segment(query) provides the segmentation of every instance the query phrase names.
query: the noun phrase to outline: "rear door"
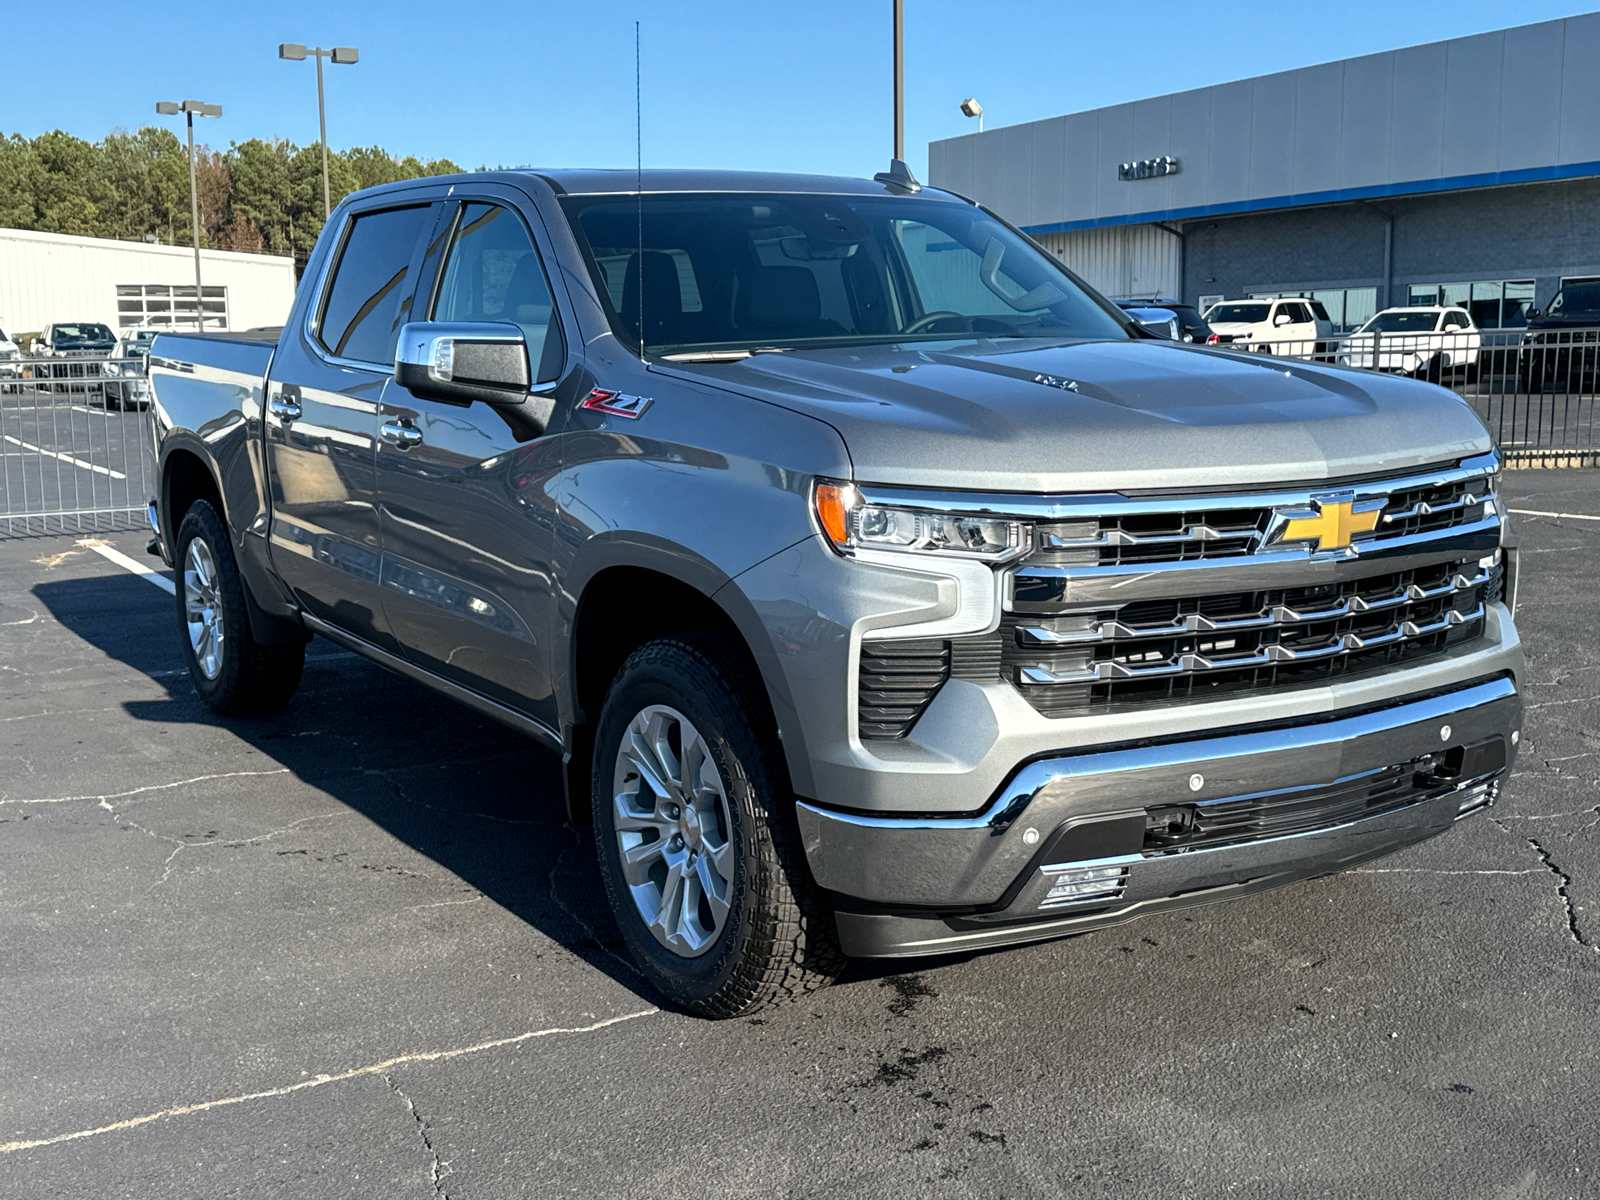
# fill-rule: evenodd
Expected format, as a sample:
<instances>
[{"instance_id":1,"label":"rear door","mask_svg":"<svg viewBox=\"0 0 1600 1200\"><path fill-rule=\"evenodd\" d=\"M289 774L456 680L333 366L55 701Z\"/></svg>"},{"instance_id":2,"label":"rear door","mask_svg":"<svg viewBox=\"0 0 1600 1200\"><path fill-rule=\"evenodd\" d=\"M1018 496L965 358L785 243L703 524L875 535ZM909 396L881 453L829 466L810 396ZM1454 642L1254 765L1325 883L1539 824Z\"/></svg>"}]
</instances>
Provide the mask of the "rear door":
<instances>
[{"instance_id":1,"label":"rear door","mask_svg":"<svg viewBox=\"0 0 1600 1200\"><path fill-rule=\"evenodd\" d=\"M560 470L559 448L553 436L566 408L559 401L551 430L539 437L486 403L458 404L422 398L392 381L383 398L377 473L382 525L384 601L392 629L406 656L419 666L555 727L557 718L551 688L550 632L554 624L552 554L556 506L547 486ZM429 243L416 309L419 320L511 323L521 327L528 344L533 390L566 399L577 360L553 295L547 264L554 260L542 224L528 200L507 186L484 184L474 188L457 186Z\"/></svg>"},{"instance_id":2,"label":"rear door","mask_svg":"<svg viewBox=\"0 0 1600 1200\"><path fill-rule=\"evenodd\" d=\"M408 315L421 243L436 214L431 193L383 196L348 210L335 249L323 260L318 277L301 281L316 290L304 326L282 340L268 379L265 441L273 516L270 537L273 566L309 616L387 649L394 649L381 601L381 551L375 485L379 400L391 375L399 326Z\"/></svg>"}]
</instances>

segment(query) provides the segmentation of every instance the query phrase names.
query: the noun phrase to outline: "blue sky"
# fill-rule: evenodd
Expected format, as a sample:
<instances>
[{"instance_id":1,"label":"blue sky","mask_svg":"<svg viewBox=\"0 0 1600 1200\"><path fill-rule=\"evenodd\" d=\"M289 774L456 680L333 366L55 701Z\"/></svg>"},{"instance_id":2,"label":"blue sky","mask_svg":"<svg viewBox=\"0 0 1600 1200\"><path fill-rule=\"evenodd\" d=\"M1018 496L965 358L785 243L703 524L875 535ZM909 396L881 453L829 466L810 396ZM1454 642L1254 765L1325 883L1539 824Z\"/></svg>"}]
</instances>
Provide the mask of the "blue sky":
<instances>
[{"instance_id":1,"label":"blue sky","mask_svg":"<svg viewBox=\"0 0 1600 1200\"><path fill-rule=\"evenodd\" d=\"M224 105L223 119L203 122L210 144L278 135L304 144L317 140L314 66L277 60L279 41L356 45L360 64L327 68L330 145L380 144L395 154L453 158L464 165L632 166L634 158L633 22L642 21L645 165L718 166L861 175L884 169L891 139L890 0L585 2L289 2L169 7L136 14L125 4L79 2L70 24L47 18L0 46L0 132L29 135L58 127L94 141L113 128L155 123L154 101L194 98ZM983 101L988 128L1360 54L1590 11L1590 5L1528 0L1344 0L1340 4L1122 3L906 0L907 154L915 173L925 175L927 142L976 128L956 107L969 94Z\"/></svg>"}]
</instances>

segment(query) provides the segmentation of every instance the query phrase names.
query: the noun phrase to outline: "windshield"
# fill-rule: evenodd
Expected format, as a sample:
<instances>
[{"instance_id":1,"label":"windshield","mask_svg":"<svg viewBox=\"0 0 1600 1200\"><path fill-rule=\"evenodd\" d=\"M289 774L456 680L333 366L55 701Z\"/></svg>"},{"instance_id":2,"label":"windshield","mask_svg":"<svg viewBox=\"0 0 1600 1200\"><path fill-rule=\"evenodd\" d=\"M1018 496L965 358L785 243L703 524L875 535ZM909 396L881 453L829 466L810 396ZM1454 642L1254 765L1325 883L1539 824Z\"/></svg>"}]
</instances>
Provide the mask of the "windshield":
<instances>
[{"instance_id":1,"label":"windshield","mask_svg":"<svg viewBox=\"0 0 1600 1200\"><path fill-rule=\"evenodd\" d=\"M152 342L157 335L157 331L153 330L139 330L129 335L129 341L130 345L141 347L145 346Z\"/></svg>"},{"instance_id":2,"label":"windshield","mask_svg":"<svg viewBox=\"0 0 1600 1200\"><path fill-rule=\"evenodd\" d=\"M1219 304L1210 309L1206 315L1206 320L1211 324L1226 323L1235 323L1254 324L1266 322L1270 305L1258 303L1251 304L1241 303L1239 304Z\"/></svg>"},{"instance_id":3,"label":"windshield","mask_svg":"<svg viewBox=\"0 0 1600 1200\"><path fill-rule=\"evenodd\" d=\"M1600 282L1564 286L1552 301L1548 311L1552 314L1563 313L1600 313Z\"/></svg>"},{"instance_id":4,"label":"windshield","mask_svg":"<svg viewBox=\"0 0 1600 1200\"><path fill-rule=\"evenodd\" d=\"M109 342L114 340L108 327L100 324L55 325L52 330L52 342L57 345L66 345L90 342Z\"/></svg>"},{"instance_id":5,"label":"windshield","mask_svg":"<svg viewBox=\"0 0 1600 1200\"><path fill-rule=\"evenodd\" d=\"M1368 332L1375 331L1384 333L1401 332L1419 333L1433 331L1439 320L1440 312L1431 310L1399 310L1379 313L1362 326L1358 332Z\"/></svg>"},{"instance_id":6,"label":"windshield","mask_svg":"<svg viewBox=\"0 0 1600 1200\"><path fill-rule=\"evenodd\" d=\"M617 336L636 344L642 306L646 348L661 353L972 338L1025 337L1125 339L1129 336L1115 317L1038 248L988 215L964 203L886 196L681 194L646 196L641 207L634 197L567 197L562 201L586 240L592 268Z\"/></svg>"}]
</instances>

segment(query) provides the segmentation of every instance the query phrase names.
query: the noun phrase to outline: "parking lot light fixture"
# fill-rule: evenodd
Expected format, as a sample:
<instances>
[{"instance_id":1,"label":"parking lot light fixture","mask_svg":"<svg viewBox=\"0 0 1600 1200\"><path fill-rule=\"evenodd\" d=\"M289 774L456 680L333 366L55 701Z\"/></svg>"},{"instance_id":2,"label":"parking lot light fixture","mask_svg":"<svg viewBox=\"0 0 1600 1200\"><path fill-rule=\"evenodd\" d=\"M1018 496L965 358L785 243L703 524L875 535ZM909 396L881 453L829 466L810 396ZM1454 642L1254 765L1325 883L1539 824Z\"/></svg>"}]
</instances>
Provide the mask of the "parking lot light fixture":
<instances>
[{"instance_id":1,"label":"parking lot light fixture","mask_svg":"<svg viewBox=\"0 0 1600 1200\"><path fill-rule=\"evenodd\" d=\"M157 102L156 107L157 114L171 116L181 112L186 116L194 250L196 323L197 331L203 331L204 324L202 280L195 152L193 122L196 115L204 117L221 117L222 107L193 99L180 102Z\"/></svg>"},{"instance_id":2,"label":"parking lot light fixture","mask_svg":"<svg viewBox=\"0 0 1600 1200\"><path fill-rule=\"evenodd\" d=\"M978 129L981 134L983 130L983 108L976 98L969 97L960 104L960 111L969 118L974 117L978 118Z\"/></svg>"},{"instance_id":3,"label":"parking lot light fixture","mask_svg":"<svg viewBox=\"0 0 1600 1200\"><path fill-rule=\"evenodd\" d=\"M352 47L336 47L329 49L294 43L283 43L279 45L279 59L301 62L308 57L315 57L317 66L317 76L319 119L321 142L325 222L331 214L331 209L323 75L323 58L330 58L334 64L345 65L356 64L359 60L359 49Z\"/></svg>"}]
</instances>

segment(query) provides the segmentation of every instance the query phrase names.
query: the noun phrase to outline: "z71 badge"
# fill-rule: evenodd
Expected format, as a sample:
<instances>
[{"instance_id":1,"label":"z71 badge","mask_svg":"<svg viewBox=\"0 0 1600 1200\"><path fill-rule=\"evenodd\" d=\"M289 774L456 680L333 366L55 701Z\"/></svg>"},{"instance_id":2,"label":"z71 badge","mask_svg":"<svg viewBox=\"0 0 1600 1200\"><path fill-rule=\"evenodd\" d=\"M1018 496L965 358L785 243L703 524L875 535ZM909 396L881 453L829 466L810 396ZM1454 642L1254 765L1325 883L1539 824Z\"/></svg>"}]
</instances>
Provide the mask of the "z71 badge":
<instances>
[{"instance_id":1,"label":"z71 badge","mask_svg":"<svg viewBox=\"0 0 1600 1200\"><path fill-rule=\"evenodd\" d=\"M625 394L595 387L579 407L629 419L639 419L653 402L652 398Z\"/></svg>"}]
</instances>

